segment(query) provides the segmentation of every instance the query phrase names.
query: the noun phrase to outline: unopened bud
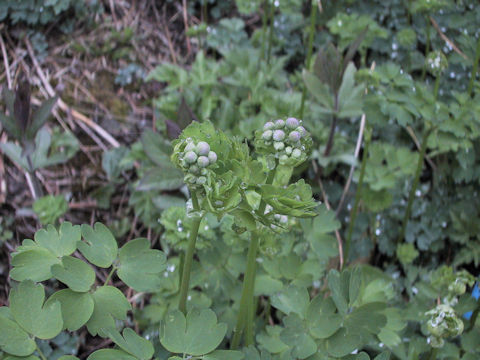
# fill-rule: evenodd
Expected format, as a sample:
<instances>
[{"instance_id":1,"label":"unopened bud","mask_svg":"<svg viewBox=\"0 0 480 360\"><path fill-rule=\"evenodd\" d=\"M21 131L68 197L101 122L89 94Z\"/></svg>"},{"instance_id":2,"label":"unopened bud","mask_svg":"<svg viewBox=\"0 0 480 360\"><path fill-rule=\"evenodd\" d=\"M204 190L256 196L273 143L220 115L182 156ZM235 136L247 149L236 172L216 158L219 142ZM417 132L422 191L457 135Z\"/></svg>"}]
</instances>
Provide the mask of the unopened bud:
<instances>
[{"instance_id":1,"label":"unopened bud","mask_svg":"<svg viewBox=\"0 0 480 360\"><path fill-rule=\"evenodd\" d=\"M275 121L275 128L278 129L282 129L285 125L285 121L281 119L279 119Z\"/></svg>"},{"instance_id":2,"label":"unopened bud","mask_svg":"<svg viewBox=\"0 0 480 360\"><path fill-rule=\"evenodd\" d=\"M296 149L293 150L291 156L294 158L300 158L302 153L301 150L296 148Z\"/></svg>"},{"instance_id":3,"label":"unopened bud","mask_svg":"<svg viewBox=\"0 0 480 360\"><path fill-rule=\"evenodd\" d=\"M290 117L286 119L286 126L291 129L294 129L298 127L300 123L299 122L296 118Z\"/></svg>"},{"instance_id":4,"label":"unopened bud","mask_svg":"<svg viewBox=\"0 0 480 360\"><path fill-rule=\"evenodd\" d=\"M289 146L285 148L285 151L287 155L290 155L291 154L293 149L291 149L293 148Z\"/></svg>"},{"instance_id":5,"label":"unopened bud","mask_svg":"<svg viewBox=\"0 0 480 360\"><path fill-rule=\"evenodd\" d=\"M217 160L217 154L215 152L211 151L208 154L208 158L210 163L212 164L216 162Z\"/></svg>"},{"instance_id":6,"label":"unopened bud","mask_svg":"<svg viewBox=\"0 0 480 360\"><path fill-rule=\"evenodd\" d=\"M198 160L197 158L197 163L200 168L204 168L208 166L209 165L209 161L208 157L204 156L199 156Z\"/></svg>"},{"instance_id":7,"label":"unopened bud","mask_svg":"<svg viewBox=\"0 0 480 360\"><path fill-rule=\"evenodd\" d=\"M285 144L282 142L274 142L274 146L273 144L275 150L280 151L284 149L285 148Z\"/></svg>"},{"instance_id":8,"label":"unopened bud","mask_svg":"<svg viewBox=\"0 0 480 360\"><path fill-rule=\"evenodd\" d=\"M197 159L197 155L196 153L192 151L189 151L185 154L184 159L188 164L190 164L195 163Z\"/></svg>"},{"instance_id":9,"label":"unopened bud","mask_svg":"<svg viewBox=\"0 0 480 360\"><path fill-rule=\"evenodd\" d=\"M198 155L200 155L207 156L210 151L210 147L208 143L201 141L196 145Z\"/></svg>"},{"instance_id":10,"label":"unopened bud","mask_svg":"<svg viewBox=\"0 0 480 360\"><path fill-rule=\"evenodd\" d=\"M273 133L273 140L277 141L281 141L285 138L285 134L284 131L280 130L275 130Z\"/></svg>"},{"instance_id":11,"label":"unopened bud","mask_svg":"<svg viewBox=\"0 0 480 360\"><path fill-rule=\"evenodd\" d=\"M272 138L273 132L272 130L267 130L265 131L264 131L262 135L262 139L266 140L270 140Z\"/></svg>"},{"instance_id":12,"label":"unopened bud","mask_svg":"<svg viewBox=\"0 0 480 360\"><path fill-rule=\"evenodd\" d=\"M297 131L292 131L289 135L289 139L293 142L298 142L301 138L301 134Z\"/></svg>"},{"instance_id":13,"label":"unopened bud","mask_svg":"<svg viewBox=\"0 0 480 360\"><path fill-rule=\"evenodd\" d=\"M265 123L263 128L265 129L263 130L268 130L273 129L275 125L274 124L273 122L268 122L266 123Z\"/></svg>"}]
</instances>

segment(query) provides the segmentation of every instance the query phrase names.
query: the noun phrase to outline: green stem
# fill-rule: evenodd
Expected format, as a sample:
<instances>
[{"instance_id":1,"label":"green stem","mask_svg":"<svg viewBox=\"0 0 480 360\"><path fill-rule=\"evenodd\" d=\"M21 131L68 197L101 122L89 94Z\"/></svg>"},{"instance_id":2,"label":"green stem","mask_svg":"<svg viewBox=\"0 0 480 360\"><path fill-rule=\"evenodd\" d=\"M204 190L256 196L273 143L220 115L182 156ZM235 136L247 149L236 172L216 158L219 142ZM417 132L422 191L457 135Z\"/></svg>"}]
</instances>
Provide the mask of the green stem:
<instances>
[{"instance_id":1,"label":"green stem","mask_svg":"<svg viewBox=\"0 0 480 360\"><path fill-rule=\"evenodd\" d=\"M359 179L356 192L353 206L350 214L350 218L344 252L344 258L347 263L348 260L349 252L350 248L354 225L356 220L359 205L361 197L366 166L371 138L371 129L370 131L366 118L365 120L365 140L362 161L360 171Z\"/></svg>"},{"instance_id":2,"label":"green stem","mask_svg":"<svg viewBox=\"0 0 480 360\"><path fill-rule=\"evenodd\" d=\"M417 190L422 169L427 146L428 138L433 130L432 126L431 128L425 130L422 138L422 142L415 175L413 184L410 190L407 206L404 217L400 237L398 238L398 242L403 241L405 237L406 228L410 217L416 190Z\"/></svg>"},{"instance_id":3,"label":"green stem","mask_svg":"<svg viewBox=\"0 0 480 360\"><path fill-rule=\"evenodd\" d=\"M267 19L269 11L269 2L270 1L266 0L264 2L264 6L262 18L262 31L261 48L261 52L258 63L258 68L260 65L261 61L263 61L265 56L265 46L267 27Z\"/></svg>"},{"instance_id":4,"label":"green stem","mask_svg":"<svg viewBox=\"0 0 480 360\"><path fill-rule=\"evenodd\" d=\"M430 360L436 360L437 358L437 353L438 349L432 347L430 352L429 359Z\"/></svg>"},{"instance_id":5,"label":"green stem","mask_svg":"<svg viewBox=\"0 0 480 360\"><path fill-rule=\"evenodd\" d=\"M36 350L42 360L47 360L46 356L43 353L37 343L35 343L36 345Z\"/></svg>"},{"instance_id":6,"label":"green stem","mask_svg":"<svg viewBox=\"0 0 480 360\"><path fill-rule=\"evenodd\" d=\"M273 40L274 17L275 11L275 5L270 5L270 12L269 16L270 20L269 29L269 37L268 41L267 58L267 64L269 64L271 55L271 52Z\"/></svg>"},{"instance_id":7,"label":"green stem","mask_svg":"<svg viewBox=\"0 0 480 360\"><path fill-rule=\"evenodd\" d=\"M256 256L259 244L259 235L255 232L251 234L251 240L247 255L247 266L244 277L238 315L237 316L237 322L234 328L232 341L230 347L232 349L238 348L245 326L246 328L246 332L245 343L247 346L253 342L254 333L253 329L254 311L254 307L253 303L256 265ZM274 170L270 171L266 180L266 184L272 184L274 180L276 171L278 165L277 163ZM260 216L264 214L267 203L262 199L259 206L258 213Z\"/></svg>"},{"instance_id":8,"label":"green stem","mask_svg":"<svg viewBox=\"0 0 480 360\"><path fill-rule=\"evenodd\" d=\"M118 269L114 266L112 266L112 268L107 277L105 281L103 286L107 286L110 280L113 275L113 273Z\"/></svg>"},{"instance_id":9,"label":"green stem","mask_svg":"<svg viewBox=\"0 0 480 360\"><path fill-rule=\"evenodd\" d=\"M193 257L195 250L195 246L200 224L203 216L196 216L193 220L188 241L188 245L184 261L181 280L180 291L179 310L186 314L186 304L189 286L190 277L193 261ZM192 203L193 203L194 211L198 211L198 201L195 192L191 191Z\"/></svg>"},{"instance_id":10,"label":"green stem","mask_svg":"<svg viewBox=\"0 0 480 360\"><path fill-rule=\"evenodd\" d=\"M245 285L248 292L246 296L247 298L247 317L245 339L245 346L253 345L254 333L254 319L255 311L254 302L255 304L254 297L255 273L256 273L256 260L259 243L259 237L258 233L254 232L252 234L251 242L248 255L247 256L247 261L246 280Z\"/></svg>"},{"instance_id":11,"label":"green stem","mask_svg":"<svg viewBox=\"0 0 480 360\"><path fill-rule=\"evenodd\" d=\"M468 332L472 330L475 325L476 321L480 311L480 301L478 305L476 308L475 308L470 319L469 325L465 332Z\"/></svg>"},{"instance_id":12,"label":"green stem","mask_svg":"<svg viewBox=\"0 0 480 360\"><path fill-rule=\"evenodd\" d=\"M316 18L317 8L316 1L312 0L312 4L310 18L310 23L308 43L307 48L306 69L309 70L311 65L311 60L313 49L313 42L315 30ZM304 112L304 107L306 96L306 87L305 83L302 92L301 105L300 109L299 118L302 119Z\"/></svg>"},{"instance_id":13,"label":"green stem","mask_svg":"<svg viewBox=\"0 0 480 360\"><path fill-rule=\"evenodd\" d=\"M478 64L480 59L480 39L479 37L477 44L474 61L473 64L472 71L469 82L468 87L467 93L471 96L473 95L473 89L474 81L475 81L478 68Z\"/></svg>"},{"instance_id":14,"label":"green stem","mask_svg":"<svg viewBox=\"0 0 480 360\"><path fill-rule=\"evenodd\" d=\"M430 22L427 16L425 17L426 25L426 44L425 57L427 57L430 51ZM425 61L422 71L422 75L421 76L422 80L424 80L426 76L426 71L427 65Z\"/></svg>"},{"instance_id":15,"label":"green stem","mask_svg":"<svg viewBox=\"0 0 480 360\"><path fill-rule=\"evenodd\" d=\"M441 76L439 75L438 75L435 80L434 89L434 97L435 101L437 100L438 96L440 81Z\"/></svg>"}]
</instances>

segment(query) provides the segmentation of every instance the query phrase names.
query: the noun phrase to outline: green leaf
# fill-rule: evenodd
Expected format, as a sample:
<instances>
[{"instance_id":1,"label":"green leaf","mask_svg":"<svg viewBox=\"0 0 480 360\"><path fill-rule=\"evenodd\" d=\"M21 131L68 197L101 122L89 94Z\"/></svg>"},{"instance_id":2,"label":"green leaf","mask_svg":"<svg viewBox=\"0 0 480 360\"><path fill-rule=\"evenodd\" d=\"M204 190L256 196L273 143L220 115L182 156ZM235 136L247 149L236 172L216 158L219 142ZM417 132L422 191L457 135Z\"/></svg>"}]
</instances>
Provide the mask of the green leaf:
<instances>
[{"instance_id":1,"label":"green leaf","mask_svg":"<svg viewBox=\"0 0 480 360\"><path fill-rule=\"evenodd\" d=\"M194 308L188 312L186 319L183 313L177 310L169 313L161 324L160 329L160 342L169 352L198 356L206 354L214 350L221 342L226 334L227 324L217 324L217 318L214 312L209 309L205 309L199 310Z\"/></svg>"},{"instance_id":2,"label":"green leaf","mask_svg":"<svg viewBox=\"0 0 480 360\"><path fill-rule=\"evenodd\" d=\"M63 325L60 303L54 302L44 306L45 294L43 286L28 280L19 284L11 290L9 297L11 311L13 316L18 324L26 331L41 339L50 339L59 334L62 329Z\"/></svg>"},{"instance_id":3,"label":"green leaf","mask_svg":"<svg viewBox=\"0 0 480 360\"><path fill-rule=\"evenodd\" d=\"M65 355L61 356L58 360L81 360L77 357L72 355Z\"/></svg>"},{"instance_id":4,"label":"green leaf","mask_svg":"<svg viewBox=\"0 0 480 360\"><path fill-rule=\"evenodd\" d=\"M77 243L81 238L81 230L79 225L73 225L69 222L63 222L57 231L53 225L48 225L45 229L41 229L36 232L34 239L37 244L49 250L58 257L70 255L76 250Z\"/></svg>"},{"instance_id":5,"label":"green leaf","mask_svg":"<svg viewBox=\"0 0 480 360\"><path fill-rule=\"evenodd\" d=\"M88 292L96 279L95 273L89 265L80 259L69 256L66 256L61 259L62 263L53 265L51 269L52 275L60 281L67 285L72 290L78 292Z\"/></svg>"},{"instance_id":6,"label":"green leaf","mask_svg":"<svg viewBox=\"0 0 480 360\"><path fill-rule=\"evenodd\" d=\"M306 86L309 91L320 103L323 107L325 112L334 112L334 102L333 95L331 94L327 84L321 82L320 79L313 74L309 72L304 69L302 73L303 78Z\"/></svg>"},{"instance_id":7,"label":"green leaf","mask_svg":"<svg viewBox=\"0 0 480 360\"><path fill-rule=\"evenodd\" d=\"M0 121L2 125L11 136L16 139L20 139L21 137L21 132L17 125L15 120L12 116L8 116L0 112Z\"/></svg>"},{"instance_id":8,"label":"green leaf","mask_svg":"<svg viewBox=\"0 0 480 360\"><path fill-rule=\"evenodd\" d=\"M203 360L239 360L244 359L244 355L243 353L239 351L227 350L217 350L213 352L208 354L203 357Z\"/></svg>"},{"instance_id":9,"label":"green leaf","mask_svg":"<svg viewBox=\"0 0 480 360\"><path fill-rule=\"evenodd\" d=\"M269 352L275 354L280 353L286 351L289 347L280 339L280 335L283 329L283 328L277 325L273 326L267 325L265 328L266 332L262 332L257 335L257 342L264 348Z\"/></svg>"},{"instance_id":10,"label":"green leaf","mask_svg":"<svg viewBox=\"0 0 480 360\"><path fill-rule=\"evenodd\" d=\"M348 284L345 280L347 275L346 276L346 272L343 272L342 275L337 271L332 269L328 275L328 283L329 287L332 292L332 298L336 306L340 313L346 314L348 307L349 300L348 299Z\"/></svg>"},{"instance_id":11,"label":"green leaf","mask_svg":"<svg viewBox=\"0 0 480 360\"><path fill-rule=\"evenodd\" d=\"M307 324L311 333L315 338L322 339L330 337L341 327L343 320L342 316L336 312L336 307L331 297L324 299L322 294L315 297L310 304L307 310L306 316Z\"/></svg>"},{"instance_id":12,"label":"green leaf","mask_svg":"<svg viewBox=\"0 0 480 360\"><path fill-rule=\"evenodd\" d=\"M166 258L164 253L159 250L150 249L150 241L144 238L140 238L128 242L120 249L119 254L120 263L117 272L118 277L126 284L137 291L153 291L158 289L162 281L161 272L165 270L166 266Z\"/></svg>"},{"instance_id":13,"label":"green leaf","mask_svg":"<svg viewBox=\"0 0 480 360\"><path fill-rule=\"evenodd\" d=\"M30 337L14 320L9 308L5 307L0 307L0 349L3 351L16 356L27 356L31 354L35 351L36 345L34 341Z\"/></svg>"},{"instance_id":14,"label":"green leaf","mask_svg":"<svg viewBox=\"0 0 480 360\"><path fill-rule=\"evenodd\" d=\"M48 305L58 301L60 303L63 322L63 328L74 332L88 322L94 310L94 301L91 293L81 293L75 292L69 289L63 289L52 294L48 299L45 304Z\"/></svg>"},{"instance_id":15,"label":"green leaf","mask_svg":"<svg viewBox=\"0 0 480 360\"><path fill-rule=\"evenodd\" d=\"M13 356L8 356L2 359L5 360L40 360L40 358L34 355L32 355L24 357L23 356L21 357L14 356L12 355ZM61 360L60 358L59 360Z\"/></svg>"},{"instance_id":16,"label":"green leaf","mask_svg":"<svg viewBox=\"0 0 480 360\"><path fill-rule=\"evenodd\" d=\"M121 350L109 349L102 349L96 351L90 355L87 359L88 360L137 360L137 358Z\"/></svg>"},{"instance_id":17,"label":"green leaf","mask_svg":"<svg viewBox=\"0 0 480 360\"><path fill-rule=\"evenodd\" d=\"M170 166L160 168L156 167L147 172L142 178L137 188L138 191L149 191L151 190L168 191L179 189L184 183L184 176L182 172L176 168L170 163Z\"/></svg>"},{"instance_id":18,"label":"green leaf","mask_svg":"<svg viewBox=\"0 0 480 360\"><path fill-rule=\"evenodd\" d=\"M349 354L356 349L357 349L361 342L361 336L357 334L349 334L345 328L341 328L332 336L328 338L325 342L325 346L329 354L335 357L341 357L345 356Z\"/></svg>"},{"instance_id":19,"label":"green leaf","mask_svg":"<svg viewBox=\"0 0 480 360\"><path fill-rule=\"evenodd\" d=\"M108 228L104 225L100 223L95 223L94 228L88 225L82 224L81 229L82 235L85 241L78 241L77 246L80 251L88 261L95 265L103 268L107 268L112 265L117 256L117 252L118 248L116 240Z\"/></svg>"},{"instance_id":20,"label":"green leaf","mask_svg":"<svg viewBox=\"0 0 480 360\"><path fill-rule=\"evenodd\" d=\"M55 96L43 102L41 106L32 114L32 122L30 126L27 131L27 138L32 139L34 138L37 132L46 122L58 98Z\"/></svg>"},{"instance_id":21,"label":"green leaf","mask_svg":"<svg viewBox=\"0 0 480 360\"><path fill-rule=\"evenodd\" d=\"M54 264L58 264L60 262L58 258L48 250L35 244L31 239L31 245L25 246L21 246L12 256L11 264L13 268L10 272L10 277L17 281L31 280L37 282L44 281L52 277L51 268ZM26 241L23 242L25 245Z\"/></svg>"},{"instance_id":22,"label":"green leaf","mask_svg":"<svg viewBox=\"0 0 480 360\"><path fill-rule=\"evenodd\" d=\"M126 320L126 312L131 310L131 305L120 290L112 286L102 286L93 293L94 305L93 313L87 323L87 328L91 335L95 336L97 334L103 337L106 336L102 329L115 328L115 319L122 320Z\"/></svg>"},{"instance_id":23,"label":"green leaf","mask_svg":"<svg viewBox=\"0 0 480 360\"><path fill-rule=\"evenodd\" d=\"M147 340L140 336L135 333L135 331L129 328L125 328L123 331L123 338L116 329L109 328L111 329L103 329L104 333L118 346L123 350L141 360L146 360L150 359L153 355L154 351L153 345Z\"/></svg>"},{"instance_id":24,"label":"green leaf","mask_svg":"<svg viewBox=\"0 0 480 360\"><path fill-rule=\"evenodd\" d=\"M291 314L284 318L283 321L285 325L285 329L280 333L280 339L286 344L293 348L291 353L295 358L300 359L304 359L314 354L317 350L317 346L314 340L309 336L304 323L299 316L295 314Z\"/></svg>"},{"instance_id":25,"label":"green leaf","mask_svg":"<svg viewBox=\"0 0 480 360\"><path fill-rule=\"evenodd\" d=\"M265 295L270 296L279 291L282 290L283 284L280 280L273 278L267 274L264 274L255 276L255 286L254 295L256 296Z\"/></svg>"},{"instance_id":26,"label":"green leaf","mask_svg":"<svg viewBox=\"0 0 480 360\"><path fill-rule=\"evenodd\" d=\"M305 287L299 287L294 285L290 285L279 293L272 296L271 301L271 305L288 315L291 313L296 313L303 319L305 315L307 308L309 304L309 293Z\"/></svg>"},{"instance_id":27,"label":"green leaf","mask_svg":"<svg viewBox=\"0 0 480 360\"><path fill-rule=\"evenodd\" d=\"M67 201L63 195L48 195L37 198L33 204L33 209L40 221L43 225L56 223L56 221L68 211L69 207Z\"/></svg>"}]
</instances>

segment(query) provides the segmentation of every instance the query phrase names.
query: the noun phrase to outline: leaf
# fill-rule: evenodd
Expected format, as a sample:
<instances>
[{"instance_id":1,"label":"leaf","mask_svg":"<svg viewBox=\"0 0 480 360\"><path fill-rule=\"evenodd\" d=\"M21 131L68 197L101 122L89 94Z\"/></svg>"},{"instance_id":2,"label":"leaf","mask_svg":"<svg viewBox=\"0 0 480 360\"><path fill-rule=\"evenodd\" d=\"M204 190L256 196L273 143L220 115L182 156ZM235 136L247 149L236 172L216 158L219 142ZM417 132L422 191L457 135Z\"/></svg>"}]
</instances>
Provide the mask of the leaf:
<instances>
[{"instance_id":1,"label":"leaf","mask_svg":"<svg viewBox=\"0 0 480 360\"><path fill-rule=\"evenodd\" d=\"M110 349L102 349L96 351L90 355L87 359L88 360L137 360L137 358L133 356L132 356L125 352L120 350Z\"/></svg>"},{"instance_id":2,"label":"leaf","mask_svg":"<svg viewBox=\"0 0 480 360\"><path fill-rule=\"evenodd\" d=\"M33 353L36 348L35 342L30 337L14 320L9 308L5 307L0 307L0 349L3 351L16 356L27 356Z\"/></svg>"},{"instance_id":3,"label":"leaf","mask_svg":"<svg viewBox=\"0 0 480 360\"><path fill-rule=\"evenodd\" d=\"M51 270L52 266L60 262L58 258L48 250L39 246L32 242L33 245L19 247L24 249L18 251L13 254L11 264L13 268L10 272L10 277L17 281L31 280L37 282L44 281L52 277Z\"/></svg>"},{"instance_id":4,"label":"leaf","mask_svg":"<svg viewBox=\"0 0 480 360\"><path fill-rule=\"evenodd\" d=\"M13 106L13 113L21 132L21 135L24 136L29 128L30 124L30 95L31 97L30 85L23 72L19 75L18 87L15 93L15 98Z\"/></svg>"},{"instance_id":5,"label":"leaf","mask_svg":"<svg viewBox=\"0 0 480 360\"><path fill-rule=\"evenodd\" d=\"M290 285L279 293L271 297L271 305L288 315L291 313L296 313L303 319L305 315L307 308L309 304L309 295L307 289L304 287L300 287L294 285Z\"/></svg>"},{"instance_id":6,"label":"leaf","mask_svg":"<svg viewBox=\"0 0 480 360\"><path fill-rule=\"evenodd\" d=\"M5 130L9 133L9 135L18 140L21 136L21 132L19 128L18 128L14 118L12 116L8 116L2 113L0 113L0 121Z\"/></svg>"},{"instance_id":7,"label":"leaf","mask_svg":"<svg viewBox=\"0 0 480 360\"><path fill-rule=\"evenodd\" d=\"M254 295L256 296L265 295L270 296L277 292L281 290L284 284L279 280L273 278L267 274L263 274L261 275L256 275L255 280L255 286Z\"/></svg>"},{"instance_id":8,"label":"leaf","mask_svg":"<svg viewBox=\"0 0 480 360\"><path fill-rule=\"evenodd\" d=\"M33 139L38 131L46 122L58 98L59 97L55 96L43 102L41 106L36 110L34 112L32 116L32 121L31 125L27 131L27 138Z\"/></svg>"},{"instance_id":9,"label":"leaf","mask_svg":"<svg viewBox=\"0 0 480 360\"><path fill-rule=\"evenodd\" d=\"M217 350L213 352L208 354L203 357L203 360L240 360L244 359L244 355L243 353L239 351L229 350Z\"/></svg>"},{"instance_id":10,"label":"leaf","mask_svg":"<svg viewBox=\"0 0 480 360\"><path fill-rule=\"evenodd\" d=\"M141 138L141 142L143 146L143 149L150 160L159 166L163 167L167 166L171 166L170 155L172 152L172 146L158 133L156 133L151 130L147 130L142 133Z\"/></svg>"},{"instance_id":11,"label":"leaf","mask_svg":"<svg viewBox=\"0 0 480 360\"><path fill-rule=\"evenodd\" d=\"M62 329L63 325L60 303L54 302L48 305L44 305L45 293L43 286L39 284L36 284L32 281L28 280L18 284L18 286L12 289L9 296L10 308L15 321L26 331L41 339L50 339L59 334Z\"/></svg>"},{"instance_id":12,"label":"leaf","mask_svg":"<svg viewBox=\"0 0 480 360\"><path fill-rule=\"evenodd\" d=\"M160 342L169 352L199 356L211 352L220 344L226 334L227 324L217 324L217 318L214 312L209 309L204 309L200 310L194 308L188 312L186 319L182 312L175 310L169 313L161 324L160 329Z\"/></svg>"},{"instance_id":13,"label":"leaf","mask_svg":"<svg viewBox=\"0 0 480 360\"><path fill-rule=\"evenodd\" d=\"M87 323L87 328L91 335L95 336L97 334L103 337L106 336L102 329L115 328L115 319L122 320L126 320L126 312L131 310L131 305L120 290L112 286L101 286L92 294L94 301L94 308L93 313Z\"/></svg>"},{"instance_id":14,"label":"leaf","mask_svg":"<svg viewBox=\"0 0 480 360\"><path fill-rule=\"evenodd\" d=\"M329 354L335 357L341 357L345 356L349 354L356 349L357 349L361 342L361 338L360 335L348 333L345 328L341 328L332 336L327 339L325 343L325 346Z\"/></svg>"},{"instance_id":15,"label":"leaf","mask_svg":"<svg viewBox=\"0 0 480 360\"><path fill-rule=\"evenodd\" d=\"M60 303L63 322L63 328L74 332L88 322L94 310L94 301L91 293L81 293L75 292L69 289L63 289L56 292L50 296L46 302L46 306L58 301Z\"/></svg>"},{"instance_id":16,"label":"leaf","mask_svg":"<svg viewBox=\"0 0 480 360\"><path fill-rule=\"evenodd\" d=\"M5 360L40 360L40 358L34 355L32 355L24 357L19 357L11 355L6 357L2 359ZM61 359L62 358L58 359L61 360Z\"/></svg>"},{"instance_id":17,"label":"leaf","mask_svg":"<svg viewBox=\"0 0 480 360\"><path fill-rule=\"evenodd\" d=\"M140 336L135 333L135 331L129 328L125 328L123 331L123 338L120 334L116 329L102 329L108 337L113 340L113 342L123 350L128 353L134 356L138 359L143 360L149 360L153 356L154 350L153 345L147 340Z\"/></svg>"},{"instance_id":18,"label":"leaf","mask_svg":"<svg viewBox=\"0 0 480 360\"><path fill-rule=\"evenodd\" d=\"M344 73L347 67L350 63L363 40L364 40L368 30L368 25L367 25L364 30L359 33L357 37L349 46L347 52L344 57L343 60L343 66L342 73Z\"/></svg>"},{"instance_id":19,"label":"leaf","mask_svg":"<svg viewBox=\"0 0 480 360\"><path fill-rule=\"evenodd\" d=\"M162 281L160 273L164 271L166 267L166 257L164 253L155 249L150 249L150 241L145 238L139 238L126 243L119 251L119 264L117 272L118 277L126 284L137 291L151 291L158 290Z\"/></svg>"},{"instance_id":20,"label":"leaf","mask_svg":"<svg viewBox=\"0 0 480 360\"><path fill-rule=\"evenodd\" d=\"M309 91L319 102L323 107L326 112L334 112L334 100L332 95L329 90L328 86L320 81L315 75L309 72L304 69L302 73L303 78L306 86Z\"/></svg>"},{"instance_id":21,"label":"leaf","mask_svg":"<svg viewBox=\"0 0 480 360\"><path fill-rule=\"evenodd\" d=\"M182 95L180 104L177 113L177 122L180 129L181 130L185 129L192 121L198 121L198 119L195 115L192 110L188 105L186 101L184 95L183 97Z\"/></svg>"},{"instance_id":22,"label":"leaf","mask_svg":"<svg viewBox=\"0 0 480 360\"><path fill-rule=\"evenodd\" d=\"M336 312L336 307L331 297L324 299L322 294L315 297L310 304L307 310L306 317L308 327L310 332L315 338L322 339L330 337L341 327L343 320L342 316Z\"/></svg>"},{"instance_id":23,"label":"leaf","mask_svg":"<svg viewBox=\"0 0 480 360\"><path fill-rule=\"evenodd\" d=\"M90 225L82 224L81 229L82 235L85 241L78 241L77 246L80 251L88 261L97 266L104 268L110 267L117 256L117 252L118 248L116 240L108 228L104 224L96 222L93 229Z\"/></svg>"},{"instance_id":24,"label":"leaf","mask_svg":"<svg viewBox=\"0 0 480 360\"><path fill-rule=\"evenodd\" d=\"M53 265L51 269L52 275L60 281L67 285L70 289L76 292L88 292L95 281L95 273L91 267L83 261L77 258L69 256L66 256L61 259L62 263Z\"/></svg>"},{"instance_id":25,"label":"leaf","mask_svg":"<svg viewBox=\"0 0 480 360\"><path fill-rule=\"evenodd\" d=\"M57 359L60 360L81 360L77 357L72 355L64 355Z\"/></svg>"},{"instance_id":26,"label":"leaf","mask_svg":"<svg viewBox=\"0 0 480 360\"><path fill-rule=\"evenodd\" d=\"M39 198L34 201L33 205L33 209L42 224L53 224L62 216L68 211L69 207L67 201L63 195L47 195Z\"/></svg>"},{"instance_id":27,"label":"leaf","mask_svg":"<svg viewBox=\"0 0 480 360\"><path fill-rule=\"evenodd\" d=\"M304 323L299 316L295 314L291 314L284 318L283 321L285 325L285 329L280 333L280 339L286 344L293 348L291 353L295 358L300 359L304 359L314 354L317 350L317 346L314 340L309 336Z\"/></svg>"},{"instance_id":28,"label":"leaf","mask_svg":"<svg viewBox=\"0 0 480 360\"><path fill-rule=\"evenodd\" d=\"M69 222L63 222L57 231L53 225L48 225L46 229L41 229L36 232L34 239L37 244L49 250L58 257L62 257L67 255L71 255L76 249L77 243L81 238L81 230L79 225L74 226Z\"/></svg>"},{"instance_id":29,"label":"leaf","mask_svg":"<svg viewBox=\"0 0 480 360\"><path fill-rule=\"evenodd\" d=\"M165 167L158 168L158 167L152 169L145 174L140 181L139 185L137 186L136 190L141 191L159 190L160 191L169 191L179 189L184 183L184 177L182 172L174 167L171 163L169 166Z\"/></svg>"},{"instance_id":30,"label":"leaf","mask_svg":"<svg viewBox=\"0 0 480 360\"><path fill-rule=\"evenodd\" d=\"M345 314L347 313L348 305L348 287L345 286L345 281L343 281L342 276L344 279L346 275L341 276L339 272L332 269L328 275L328 285L332 293L332 298L336 306L340 313Z\"/></svg>"},{"instance_id":31,"label":"leaf","mask_svg":"<svg viewBox=\"0 0 480 360\"><path fill-rule=\"evenodd\" d=\"M280 339L280 335L283 329L283 328L277 325L273 326L267 325L265 328L266 332L262 332L257 335L257 342L264 348L269 352L275 354L280 353L286 351L289 347Z\"/></svg>"}]
</instances>

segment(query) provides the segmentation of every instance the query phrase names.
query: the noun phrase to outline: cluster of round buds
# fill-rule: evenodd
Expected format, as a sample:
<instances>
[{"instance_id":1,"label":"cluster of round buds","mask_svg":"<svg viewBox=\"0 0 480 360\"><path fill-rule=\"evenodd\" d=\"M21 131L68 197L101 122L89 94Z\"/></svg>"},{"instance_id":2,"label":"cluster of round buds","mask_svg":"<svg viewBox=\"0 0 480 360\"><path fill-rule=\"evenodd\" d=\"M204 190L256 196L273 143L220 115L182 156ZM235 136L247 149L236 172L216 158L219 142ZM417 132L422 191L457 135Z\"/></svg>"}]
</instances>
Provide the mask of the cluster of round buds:
<instances>
[{"instance_id":1,"label":"cluster of round buds","mask_svg":"<svg viewBox=\"0 0 480 360\"><path fill-rule=\"evenodd\" d=\"M426 61L427 69L432 75L437 76L441 75L443 72L448 66L448 61L445 55L440 51L433 51L435 52L430 52L427 56L425 60Z\"/></svg>"},{"instance_id":2,"label":"cluster of round buds","mask_svg":"<svg viewBox=\"0 0 480 360\"><path fill-rule=\"evenodd\" d=\"M270 146L273 147L274 152L280 163L285 163L290 159L300 159L306 150L302 140L304 140L308 134L304 127L301 125L302 121L292 117L285 120L280 119L273 122L270 121L265 123L261 137L266 146Z\"/></svg>"},{"instance_id":3,"label":"cluster of round buds","mask_svg":"<svg viewBox=\"0 0 480 360\"><path fill-rule=\"evenodd\" d=\"M463 321L457 316L454 310L451 306L444 304L440 304L435 308L425 313L430 316L430 318L427 323L427 328L431 335L429 339L432 347L442 347L444 338L454 337L460 335L464 329Z\"/></svg>"},{"instance_id":4,"label":"cluster of round buds","mask_svg":"<svg viewBox=\"0 0 480 360\"><path fill-rule=\"evenodd\" d=\"M184 178L185 182L190 185L202 185L206 183L207 179L208 167L216 163L217 159L217 154L213 151L211 151L208 143L204 141L195 142L191 137L186 140L186 145L183 151L180 155L180 163L183 169L186 174Z\"/></svg>"}]
</instances>

